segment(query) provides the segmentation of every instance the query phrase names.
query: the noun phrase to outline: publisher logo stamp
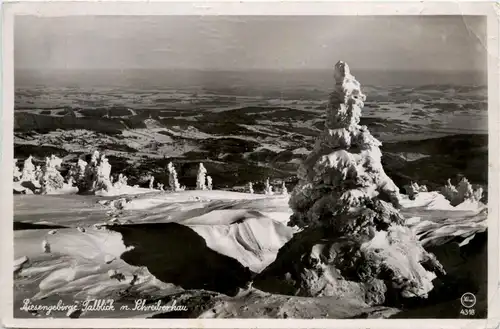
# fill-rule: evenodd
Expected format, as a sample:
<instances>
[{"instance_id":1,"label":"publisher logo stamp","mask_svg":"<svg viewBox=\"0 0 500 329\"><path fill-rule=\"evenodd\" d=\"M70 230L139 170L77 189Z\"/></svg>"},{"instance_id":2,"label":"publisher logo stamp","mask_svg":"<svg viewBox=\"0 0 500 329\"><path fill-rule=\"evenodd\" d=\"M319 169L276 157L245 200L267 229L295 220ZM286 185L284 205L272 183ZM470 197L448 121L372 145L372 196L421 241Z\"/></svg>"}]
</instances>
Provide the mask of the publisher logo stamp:
<instances>
[{"instance_id":1,"label":"publisher logo stamp","mask_svg":"<svg viewBox=\"0 0 500 329\"><path fill-rule=\"evenodd\" d=\"M474 294L467 292L461 296L461 303L463 307L468 308L472 308L476 303L476 298Z\"/></svg>"}]
</instances>

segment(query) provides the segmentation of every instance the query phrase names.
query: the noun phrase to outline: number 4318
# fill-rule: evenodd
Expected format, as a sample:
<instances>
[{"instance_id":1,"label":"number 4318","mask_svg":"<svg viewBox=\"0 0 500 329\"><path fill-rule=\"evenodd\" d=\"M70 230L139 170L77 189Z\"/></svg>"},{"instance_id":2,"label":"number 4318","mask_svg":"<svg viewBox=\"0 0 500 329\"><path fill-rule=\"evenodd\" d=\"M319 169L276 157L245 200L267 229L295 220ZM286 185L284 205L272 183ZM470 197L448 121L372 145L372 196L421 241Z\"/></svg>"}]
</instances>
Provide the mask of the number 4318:
<instances>
[{"instance_id":1,"label":"number 4318","mask_svg":"<svg viewBox=\"0 0 500 329\"><path fill-rule=\"evenodd\" d=\"M461 309L460 314L463 315L467 316L471 316L475 315L475 310L473 309Z\"/></svg>"}]
</instances>

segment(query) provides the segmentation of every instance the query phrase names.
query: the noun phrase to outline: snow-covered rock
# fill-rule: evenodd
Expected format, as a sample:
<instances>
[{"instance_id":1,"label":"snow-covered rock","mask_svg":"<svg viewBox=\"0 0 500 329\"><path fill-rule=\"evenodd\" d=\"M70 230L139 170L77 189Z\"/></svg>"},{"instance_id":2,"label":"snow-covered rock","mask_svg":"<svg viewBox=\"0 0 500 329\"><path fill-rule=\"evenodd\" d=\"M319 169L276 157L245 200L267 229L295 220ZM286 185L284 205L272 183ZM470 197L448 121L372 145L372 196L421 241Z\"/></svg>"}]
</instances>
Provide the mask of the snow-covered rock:
<instances>
[{"instance_id":1,"label":"snow-covered rock","mask_svg":"<svg viewBox=\"0 0 500 329\"><path fill-rule=\"evenodd\" d=\"M350 296L370 305L380 305L385 303L386 296L397 299L412 297L426 297L433 287L432 280L445 271L433 255L425 251L412 230L405 226L405 221L399 210L403 198L399 193L399 189L384 171L381 162L380 142L372 136L366 126L359 126L361 112L365 99L358 82L350 72L346 62L337 62L334 73L336 84L330 96L324 131L317 140L313 150L304 161L298 172L299 182L292 193L289 204L293 211L288 226L297 226L303 230L294 236L280 251L275 262L264 271L254 285L273 291L291 293L309 296L326 296L345 297Z\"/></svg>"}]
</instances>

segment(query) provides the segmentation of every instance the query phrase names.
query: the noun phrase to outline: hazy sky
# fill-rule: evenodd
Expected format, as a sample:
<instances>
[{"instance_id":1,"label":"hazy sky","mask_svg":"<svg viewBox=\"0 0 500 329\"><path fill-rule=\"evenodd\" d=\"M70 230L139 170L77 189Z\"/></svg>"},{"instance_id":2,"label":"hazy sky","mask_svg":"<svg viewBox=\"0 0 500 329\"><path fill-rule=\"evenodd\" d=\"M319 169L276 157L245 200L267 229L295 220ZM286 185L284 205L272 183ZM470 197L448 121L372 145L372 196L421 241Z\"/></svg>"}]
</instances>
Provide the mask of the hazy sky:
<instances>
[{"instance_id":1,"label":"hazy sky","mask_svg":"<svg viewBox=\"0 0 500 329\"><path fill-rule=\"evenodd\" d=\"M399 16L386 17L366 16L244 16L121 16L90 16L55 18L42 18L26 16L16 18L15 29L15 67L19 69L96 69L100 68L119 69L135 68L244 69L291 69L330 68L341 58L357 69L438 70L486 70L486 19L481 17L447 16Z\"/></svg>"}]
</instances>

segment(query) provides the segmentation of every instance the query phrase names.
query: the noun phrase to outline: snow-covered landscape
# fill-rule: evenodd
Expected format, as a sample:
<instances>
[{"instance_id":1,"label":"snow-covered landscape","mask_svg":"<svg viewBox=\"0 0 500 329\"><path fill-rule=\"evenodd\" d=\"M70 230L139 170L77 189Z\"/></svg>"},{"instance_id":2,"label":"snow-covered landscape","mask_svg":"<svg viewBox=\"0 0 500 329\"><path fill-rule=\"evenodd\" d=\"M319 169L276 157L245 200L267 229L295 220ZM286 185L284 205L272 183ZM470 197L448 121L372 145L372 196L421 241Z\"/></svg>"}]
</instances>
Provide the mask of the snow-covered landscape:
<instances>
[{"instance_id":1,"label":"snow-covered landscape","mask_svg":"<svg viewBox=\"0 0 500 329\"><path fill-rule=\"evenodd\" d=\"M313 136L314 144L303 138L292 154L299 156L297 176L278 175L244 182L237 177L231 178L235 186L221 186L205 164L227 160L210 158L194 167L192 181L179 176L176 168L183 160L173 157L160 175L154 166L130 179L124 170L115 170L107 157L129 155L129 165L137 161L136 152L112 151L117 142L111 134L106 141L109 148L99 147L96 137L108 135L65 128L43 133L16 132L16 151L29 143L56 151L43 159L39 155L17 158L14 165L15 239L15 314L19 317L259 317L336 318L418 316L439 316L435 310L449 309L466 292L473 290L478 297L478 317L486 313L486 253L487 209L483 182L472 184L464 176L454 183L441 177L441 187L424 186L432 176L421 179L402 178L391 173L436 156L418 149L419 142L409 141L408 153L397 142L387 154L379 149L381 144L360 121L367 98L345 64L340 61L335 70L336 85L324 110L313 122L322 123L323 131ZM176 130L158 125L153 128L123 128L120 139L129 149L141 140L161 145L146 159L167 158L162 153L173 137L155 139L167 131L178 140L217 139L198 130ZM256 124L251 131L266 131L267 137L247 140L264 144L245 155L264 150L286 148L283 134L271 139L271 131ZM114 311L96 312L84 305L86 300L114 300ZM75 308L47 311L23 308L26 299L37 305L54 305L61 300ZM185 305L186 309L168 312L154 307L159 302L163 305ZM388 156L399 161L399 167L391 168L381 160ZM51 115L27 113L34 118L58 118ZM140 144L141 154L147 154L146 144ZM137 300L144 300L144 307L134 307ZM459 317L451 310L441 316ZM407 183L403 186L394 183L391 177ZM90 151L83 145L91 145L100 150ZM156 120L146 117L144 125ZM244 141L241 135L229 137ZM476 264L472 275L471 264Z\"/></svg>"},{"instance_id":2,"label":"snow-covered landscape","mask_svg":"<svg viewBox=\"0 0 500 329\"><path fill-rule=\"evenodd\" d=\"M270 318L321 319L398 318L483 318L487 317L488 231L489 196L488 97L485 50L481 42L487 23L482 17L338 16L156 16L16 17L13 174L14 224L13 308L15 318ZM463 296L475 302L465 307Z\"/></svg>"}]
</instances>

